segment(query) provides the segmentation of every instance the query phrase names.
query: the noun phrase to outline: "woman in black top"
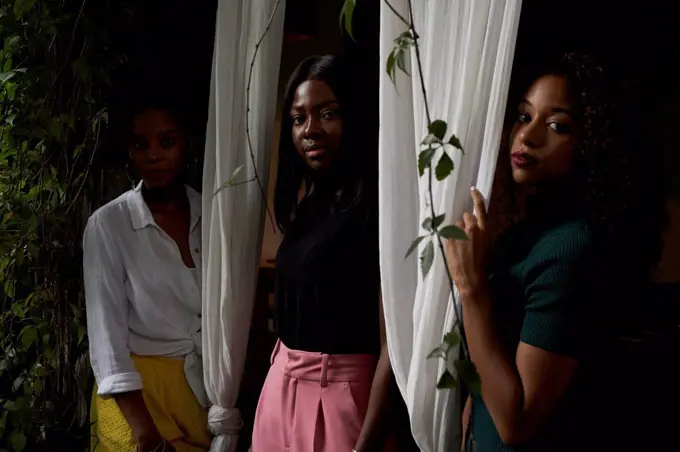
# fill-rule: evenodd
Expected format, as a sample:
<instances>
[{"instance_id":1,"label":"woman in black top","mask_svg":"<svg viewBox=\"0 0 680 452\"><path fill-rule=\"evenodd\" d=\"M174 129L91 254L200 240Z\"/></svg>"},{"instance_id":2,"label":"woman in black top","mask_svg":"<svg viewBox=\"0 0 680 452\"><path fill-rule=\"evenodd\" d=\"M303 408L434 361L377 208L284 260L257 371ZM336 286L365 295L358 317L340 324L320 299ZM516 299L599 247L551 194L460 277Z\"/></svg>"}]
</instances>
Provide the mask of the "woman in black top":
<instances>
[{"instance_id":1,"label":"woman in black top","mask_svg":"<svg viewBox=\"0 0 680 452\"><path fill-rule=\"evenodd\" d=\"M298 452L357 452L381 450L384 439L384 415L393 378L386 345L380 295L377 199L377 146L366 145L359 128L370 123L359 119L364 110L353 92L352 76L335 56L310 57L301 63L291 77L285 98L275 198L275 212L278 225L284 235L276 260L276 316L279 340L272 356L272 364L259 401L253 436L253 452L275 452L287 450Z\"/></svg>"}]
</instances>

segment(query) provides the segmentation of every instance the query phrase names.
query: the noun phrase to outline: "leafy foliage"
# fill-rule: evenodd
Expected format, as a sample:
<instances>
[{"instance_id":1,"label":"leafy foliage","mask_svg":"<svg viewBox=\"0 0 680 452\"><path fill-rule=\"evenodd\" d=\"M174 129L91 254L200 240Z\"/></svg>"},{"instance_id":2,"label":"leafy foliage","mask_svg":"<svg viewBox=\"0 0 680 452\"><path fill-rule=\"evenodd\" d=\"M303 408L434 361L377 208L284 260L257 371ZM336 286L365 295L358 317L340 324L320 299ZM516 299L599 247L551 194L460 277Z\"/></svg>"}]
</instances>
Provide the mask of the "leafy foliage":
<instances>
[{"instance_id":1,"label":"leafy foliage","mask_svg":"<svg viewBox=\"0 0 680 452\"><path fill-rule=\"evenodd\" d=\"M455 170L454 162L449 153L456 149L463 152L463 147L459 139L453 134L446 140L448 125L444 120L431 118L425 85L421 83L421 87L428 121L428 133L422 141L417 163L419 175L428 177L428 202L431 214L423 221L422 228L428 233L416 238L411 244L406 254L406 259L417 250L421 249L419 260L423 278L427 277L434 263L436 243L446 268L449 285L453 296L454 286L446 261L443 240L468 240L465 231L455 225L443 225L446 214L438 214L434 211L433 192L433 179L442 182ZM462 313L458 312L452 331L446 334L441 345L431 352L428 358L443 359L446 363L446 369L438 381L437 388L442 389L457 387L458 382L453 374L459 374L471 391L479 391L480 387L479 377L473 364L469 359L469 354L464 335L459 335ZM411 1L409 0L409 17L407 18L398 13L388 0L383 2L408 29L394 39L395 45L386 62L386 72L395 86L397 69L409 76L411 75L407 68L407 62L410 55L414 53L419 77L423 80L423 73L418 44L419 37L413 23ZM347 18L354 12L356 0L346 0L341 12L341 25L343 21L347 31L351 36L351 18ZM461 344L462 358L455 356L452 351Z\"/></svg>"},{"instance_id":2,"label":"leafy foliage","mask_svg":"<svg viewBox=\"0 0 680 452\"><path fill-rule=\"evenodd\" d=\"M89 397L89 368L84 313L80 244L84 223L93 205L98 205L102 173L92 168L108 124L107 99L110 89L110 74L125 60L111 49L111 38L106 25L116 20L113 2L102 1L32 0L1 0L0 5L0 167L0 326L0 450L19 452L27 450L76 450L88 436L87 409ZM67 438L76 438L76 443L68 443Z\"/></svg>"}]
</instances>

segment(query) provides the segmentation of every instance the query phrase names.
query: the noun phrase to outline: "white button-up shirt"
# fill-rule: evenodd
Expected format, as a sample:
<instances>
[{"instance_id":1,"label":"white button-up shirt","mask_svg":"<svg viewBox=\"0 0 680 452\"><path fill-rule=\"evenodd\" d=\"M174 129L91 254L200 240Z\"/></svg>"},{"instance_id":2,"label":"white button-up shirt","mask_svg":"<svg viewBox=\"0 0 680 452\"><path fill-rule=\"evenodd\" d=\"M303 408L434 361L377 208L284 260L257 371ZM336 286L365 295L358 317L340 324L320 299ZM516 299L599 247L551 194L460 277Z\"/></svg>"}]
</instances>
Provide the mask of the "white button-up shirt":
<instances>
[{"instance_id":1,"label":"white button-up shirt","mask_svg":"<svg viewBox=\"0 0 680 452\"><path fill-rule=\"evenodd\" d=\"M204 407L209 403L204 389L201 355L201 228L200 224L201 195L187 186L190 209L190 228L189 243L196 270L186 267L175 241L156 224L142 196L141 184L98 210L90 217L84 233L84 277L91 364L98 384L98 394L104 398L112 395L142 389L142 381L129 355L172 357L184 359L187 380L198 400Z\"/></svg>"}]
</instances>

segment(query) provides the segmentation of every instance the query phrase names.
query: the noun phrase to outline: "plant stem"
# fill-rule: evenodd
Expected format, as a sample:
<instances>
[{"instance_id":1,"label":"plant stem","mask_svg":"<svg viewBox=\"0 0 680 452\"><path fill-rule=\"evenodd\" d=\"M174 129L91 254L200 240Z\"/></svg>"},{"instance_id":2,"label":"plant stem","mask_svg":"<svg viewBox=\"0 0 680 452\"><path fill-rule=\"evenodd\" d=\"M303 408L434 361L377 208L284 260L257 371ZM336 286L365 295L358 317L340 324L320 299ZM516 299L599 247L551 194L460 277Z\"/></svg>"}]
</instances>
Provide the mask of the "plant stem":
<instances>
[{"instance_id":1,"label":"plant stem","mask_svg":"<svg viewBox=\"0 0 680 452\"><path fill-rule=\"evenodd\" d=\"M393 12L393 14L397 16L407 27L412 28L411 23L398 12L391 4L389 0L384 0L384 2L389 9Z\"/></svg>"},{"instance_id":2,"label":"plant stem","mask_svg":"<svg viewBox=\"0 0 680 452\"><path fill-rule=\"evenodd\" d=\"M251 139L249 122L250 108L250 94L252 78L254 71L254 67L259 49L263 41L270 29L274 18L280 5L281 0L277 0L269 18L264 31L255 46L254 54L250 63L248 79L246 91L246 134L248 147L251 160L253 166L254 176L260 190L266 210L272 224L274 231L276 224L268 204L268 197L258 173Z\"/></svg>"},{"instance_id":3,"label":"plant stem","mask_svg":"<svg viewBox=\"0 0 680 452\"><path fill-rule=\"evenodd\" d=\"M460 320L463 312L459 312L455 297L455 289L451 273L449 267L444 245L441 236L435 233L435 235L444 263L454 307L456 313L453 328L458 328L460 332L460 336L464 358L467 359L469 354L466 340ZM410 23L409 27L413 35L417 67L428 126L431 122L431 116L424 79L424 74L418 41L418 35L415 29L412 1L408 0L409 15ZM436 215L434 208L433 185L433 173L432 164L428 168L428 192L431 218L434 219Z\"/></svg>"}]
</instances>

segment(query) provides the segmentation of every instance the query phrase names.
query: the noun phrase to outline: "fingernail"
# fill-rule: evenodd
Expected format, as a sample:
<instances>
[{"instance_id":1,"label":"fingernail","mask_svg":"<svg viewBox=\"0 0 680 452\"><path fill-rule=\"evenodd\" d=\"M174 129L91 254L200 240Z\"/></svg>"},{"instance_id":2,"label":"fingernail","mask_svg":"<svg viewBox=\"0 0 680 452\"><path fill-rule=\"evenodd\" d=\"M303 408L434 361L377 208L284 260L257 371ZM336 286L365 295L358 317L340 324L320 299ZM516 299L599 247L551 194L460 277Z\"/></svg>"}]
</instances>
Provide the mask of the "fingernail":
<instances>
[{"instance_id":1,"label":"fingernail","mask_svg":"<svg viewBox=\"0 0 680 452\"><path fill-rule=\"evenodd\" d=\"M470 189L470 190L474 192L475 190L476 192L476 188L475 186L471 186Z\"/></svg>"}]
</instances>

